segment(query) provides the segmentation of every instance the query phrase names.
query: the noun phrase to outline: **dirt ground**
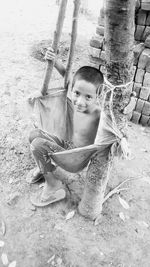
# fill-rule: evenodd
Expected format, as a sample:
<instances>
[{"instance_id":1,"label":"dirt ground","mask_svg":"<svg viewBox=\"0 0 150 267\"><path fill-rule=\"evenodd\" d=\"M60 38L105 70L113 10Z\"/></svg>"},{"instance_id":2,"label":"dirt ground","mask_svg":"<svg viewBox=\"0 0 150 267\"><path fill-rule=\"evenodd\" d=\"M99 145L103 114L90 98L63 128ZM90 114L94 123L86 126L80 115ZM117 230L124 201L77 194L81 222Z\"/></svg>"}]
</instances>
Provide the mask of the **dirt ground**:
<instances>
[{"instance_id":1,"label":"dirt ground","mask_svg":"<svg viewBox=\"0 0 150 267\"><path fill-rule=\"evenodd\" d=\"M76 204L82 193L84 182L80 174L71 179L69 186L71 194L63 201L51 205L45 208L34 208L30 202L30 195L40 189L39 184L30 186L26 182L27 173L35 166L29 150L28 134L32 127L26 107L26 97L41 88L45 66L45 62L37 59L38 55L37 50L39 43L47 44L53 35L57 13L57 7L53 1L17 0L10 1L5 0L0 11L0 20L1 40L0 53L1 57L0 64L1 77L0 82L0 160L1 164L0 173L0 267L8 265L5 255L7 255L9 263L14 262L10 267L15 266L15 260L17 267L46 267L50 266L65 267L141 267L150 267L150 261L150 157L150 129L129 123L129 139L132 150L132 158L129 162L116 159L108 188L112 188L127 178L135 178L126 184L127 190L115 195L104 204L101 223L95 227L93 222L86 219L79 215L76 208ZM89 64L87 46L96 26L96 19L80 15L79 25L80 24L77 43L75 60L73 70L85 64ZM68 10L60 51L60 56L65 63L68 46L71 16ZM63 81L54 70L51 86L63 85ZM66 221L66 216L71 210L75 210L74 217ZM119 196L126 201L130 206L123 206L119 200Z\"/></svg>"}]
</instances>

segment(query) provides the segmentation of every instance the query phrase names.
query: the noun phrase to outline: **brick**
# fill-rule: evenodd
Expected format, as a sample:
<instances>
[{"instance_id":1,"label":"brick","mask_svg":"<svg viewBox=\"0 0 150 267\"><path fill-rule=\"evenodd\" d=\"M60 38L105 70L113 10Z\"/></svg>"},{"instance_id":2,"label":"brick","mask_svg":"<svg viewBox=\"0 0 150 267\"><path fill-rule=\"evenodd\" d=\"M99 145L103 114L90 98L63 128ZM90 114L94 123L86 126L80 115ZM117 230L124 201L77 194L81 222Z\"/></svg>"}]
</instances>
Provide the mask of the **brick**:
<instances>
[{"instance_id":1,"label":"brick","mask_svg":"<svg viewBox=\"0 0 150 267\"><path fill-rule=\"evenodd\" d=\"M142 41L145 41L147 37L150 33L150 26L146 26L143 33L142 37Z\"/></svg>"},{"instance_id":2,"label":"brick","mask_svg":"<svg viewBox=\"0 0 150 267\"><path fill-rule=\"evenodd\" d=\"M105 45L103 41L102 50L105 51Z\"/></svg>"},{"instance_id":3,"label":"brick","mask_svg":"<svg viewBox=\"0 0 150 267\"><path fill-rule=\"evenodd\" d=\"M138 60L140 55L145 48L145 47L144 43L140 43L135 45L133 50L134 54L134 65L137 65L138 64Z\"/></svg>"},{"instance_id":4,"label":"brick","mask_svg":"<svg viewBox=\"0 0 150 267\"><path fill-rule=\"evenodd\" d=\"M99 36L104 36L104 27L102 26L97 26L96 30L96 34L101 35Z\"/></svg>"},{"instance_id":5,"label":"brick","mask_svg":"<svg viewBox=\"0 0 150 267\"><path fill-rule=\"evenodd\" d=\"M145 47L150 48L150 35L148 35L145 40Z\"/></svg>"},{"instance_id":6,"label":"brick","mask_svg":"<svg viewBox=\"0 0 150 267\"><path fill-rule=\"evenodd\" d=\"M96 58L100 58L99 57L101 50L93 47L89 47L88 51L89 49L89 53L92 57Z\"/></svg>"},{"instance_id":7,"label":"brick","mask_svg":"<svg viewBox=\"0 0 150 267\"><path fill-rule=\"evenodd\" d=\"M142 10L146 10L149 11L150 9L150 1L148 0L141 0L141 8Z\"/></svg>"},{"instance_id":8,"label":"brick","mask_svg":"<svg viewBox=\"0 0 150 267\"><path fill-rule=\"evenodd\" d=\"M150 125L150 118L147 124L149 127Z\"/></svg>"},{"instance_id":9,"label":"brick","mask_svg":"<svg viewBox=\"0 0 150 267\"><path fill-rule=\"evenodd\" d=\"M100 18L99 16L98 21L98 26L103 26L104 28L104 18Z\"/></svg>"},{"instance_id":10,"label":"brick","mask_svg":"<svg viewBox=\"0 0 150 267\"><path fill-rule=\"evenodd\" d=\"M136 106L136 111L140 113L141 113L145 102L144 100L138 99Z\"/></svg>"},{"instance_id":11,"label":"brick","mask_svg":"<svg viewBox=\"0 0 150 267\"><path fill-rule=\"evenodd\" d=\"M141 5L140 0L136 0L135 7L136 11L139 10L139 9Z\"/></svg>"},{"instance_id":12,"label":"brick","mask_svg":"<svg viewBox=\"0 0 150 267\"><path fill-rule=\"evenodd\" d=\"M97 48L102 48L103 40L104 38L103 37L98 35L94 35L91 39L90 42L90 46Z\"/></svg>"},{"instance_id":13,"label":"brick","mask_svg":"<svg viewBox=\"0 0 150 267\"><path fill-rule=\"evenodd\" d=\"M147 17L146 22L146 26L150 26L150 13L149 11Z\"/></svg>"},{"instance_id":14,"label":"brick","mask_svg":"<svg viewBox=\"0 0 150 267\"><path fill-rule=\"evenodd\" d=\"M139 11L136 18L136 24L139 25L144 25L145 27L146 22L147 12L142 10L139 10Z\"/></svg>"},{"instance_id":15,"label":"brick","mask_svg":"<svg viewBox=\"0 0 150 267\"><path fill-rule=\"evenodd\" d=\"M148 98L150 94L150 88L148 87L142 87L140 92L140 96L139 97L144 100L148 100Z\"/></svg>"},{"instance_id":16,"label":"brick","mask_svg":"<svg viewBox=\"0 0 150 267\"><path fill-rule=\"evenodd\" d=\"M145 101L144 106L142 112L142 114L147 115L147 116L150 115L150 103L147 101Z\"/></svg>"},{"instance_id":17,"label":"brick","mask_svg":"<svg viewBox=\"0 0 150 267\"><path fill-rule=\"evenodd\" d=\"M104 65L101 65L100 70L103 74L106 74L106 69Z\"/></svg>"},{"instance_id":18,"label":"brick","mask_svg":"<svg viewBox=\"0 0 150 267\"><path fill-rule=\"evenodd\" d=\"M146 126L148 123L150 116L142 115L140 121L140 123L144 126Z\"/></svg>"},{"instance_id":19,"label":"brick","mask_svg":"<svg viewBox=\"0 0 150 267\"><path fill-rule=\"evenodd\" d=\"M133 91L137 92L136 93L136 97L138 98L140 93L141 87L142 86L141 83L134 83Z\"/></svg>"},{"instance_id":20,"label":"brick","mask_svg":"<svg viewBox=\"0 0 150 267\"><path fill-rule=\"evenodd\" d=\"M103 51L102 50L100 54L100 58L104 63L106 60L106 53Z\"/></svg>"},{"instance_id":21,"label":"brick","mask_svg":"<svg viewBox=\"0 0 150 267\"><path fill-rule=\"evenodd\" d=\"M142 83L144 78L144 74L145 72L143 69L139 69L138 67L135 78L135 82L143 84Z\"/></svg>"},{"instance_id":22,"label":"brick","mask_svg":"<svg viewBox=\"0 0 150 267\"><path fill-rule=\"evenodd\" d=\"M141 113L139 113L135 111L133 111L132 118L131 117L132 122L136 123L137 124L138 124L141 116Z\"/></svg>"},{"instance_id":23,"label":"brick","mask_svg":"<svg viewBox=\"0 0 150 267\"><path fill-rule=\"evenodd\" d=\"M98 25L100 26L104 26L104 10L102 7L100 10L100 14L98 18Z\"/></svg>"},{"instance_id":24,"label":"brick","mask_svg":"<svg viewBox=\"0 0 150 267\"><path fill-rule=\"evenodd\" d=\"M150 73L150 58L149 58L146 64L146 72Z\"/></svg>"},{"instance_id":25,"label":"brick","mask_svg":"<svg viewBox=\"0 0 150 267\"><path fill-rule=\"evenodd\" d=\"M150 61L150 49L147 48L143 50L139 58L138 64L138 68L141 69L145 69L146 67L147 62Z\"/></svg>"},{"instance_id":26,"label":"brick","mask_svg":"<svg viewBox=\"0 0 150 267\"><path fill-rule=\"evenodd\" d=\"M103 65L104 63L100 58L96 58L91 56L92 55L89 55L89 59L91 64L99 67L99 65Z\"/></svg>"},{"instance_id":27,"label":"brick","mask_svg":"<svg viewBox=\"0 0 150 267\"><path fill-rule=\"evenodd\" d=\"M134 36L135 40L140 41L142 40L143 33L145 28L146 27L142 25L138 25L136 26L135 35Z\"/></svg>"},{"instance_id":28,"label":"brick","mask_svg":"<svg viewBox=\"0 0 150 267\"><path fill-rule=\"evenodd\" d=\"M146 87L150 86L150 73L148 72L146 72L144 76L143 86Z\"/></svg>"},{"instance_id":29,"label":"brick","mask_svg":"<svg viewBox=\"0 0 150 267\"><path fill-rule=\"evenodd\" d=\"M133 113L134 112L131 112L125 116L128 118L126 119L130 121L132 117Z\"/></svg>"},{"instance_id":30,"label":"brick","mask_svg":"<svg viewBox=\"0 0 150 267\"><path fill-rule=\"evenodd\" d=\"M132 113L135 108L137 102L137 98L133 96L131 96L129 104L125 107L123 113L127 115L131 113Z\"/></svg>"}]
</instances>

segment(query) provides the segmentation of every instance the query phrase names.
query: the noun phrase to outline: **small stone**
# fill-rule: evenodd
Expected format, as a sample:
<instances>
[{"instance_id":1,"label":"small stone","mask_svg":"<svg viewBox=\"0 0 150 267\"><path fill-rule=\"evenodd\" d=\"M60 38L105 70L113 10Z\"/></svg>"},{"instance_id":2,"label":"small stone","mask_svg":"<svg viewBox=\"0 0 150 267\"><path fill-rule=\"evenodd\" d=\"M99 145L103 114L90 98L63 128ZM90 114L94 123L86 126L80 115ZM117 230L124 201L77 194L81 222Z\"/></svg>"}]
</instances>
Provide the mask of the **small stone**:
<instances>
[{"instance_id":1,"label":"small stone","mask_svg":"<svg viewBox=\"0 0 150 267\"><path fill-rule=\"evenodd\" d=\"M30 206L30 210L35 211L36 211L36 207L32 205Z\"/></svg>"},{"instance_id":2,"label":"small stone","mask_svg":"<svg viewBox=\"0 0 150 267\"><path fill-rule=\"evenodd\" d=\"M59 257L56 261L59 267L62 263L62 259Z\"/></svg>"},{"instance_id":3,"label":"small stone","mask_svg":"<svg viewBox=\"0 0 150 267\"><path fill-rule=\"evenodd\" d=\"M20 196L21 195L17 192L11 194L10 195L7 200L7 204L10 205L15 205L17 203Z\"/></svg>"},{"instance_id":4,"label":"small stone","mask_svg":"<svg viewBox=\"0 0 150 267\"><path fill-rule=\"evenodd\" d=\"M16 267L17 262L15 261L14 261L10 263L8 267Z\"/></svg>"},{"instance_id":5,"label":"small stone","mask_svg":"<svg viewBox=\"0 0 150 267\"><path fill-rule=\"evenodd\" d=\"M8 265L8 258L6 253L2 253L1 258L3 265L6 265L4 266Z\"/></svg>"},{"instance_id":6,"label":"small stone","mask_svg":"<svg viewBox=\"0 0 150 267\"><path fill-rule=\"evenodd\" d=\"M11 178L10 177L9 183L12 184L13 183L13 179Z\"/></svg>"},{"instance_id":7,"label":"small stone","mask_svg":"<svg viewBox=\"0 0 150 267\"><path fill-rule=\"evenodd\" d=\"M3 242L5 241L0 240L0 247L3 247L5 243Z\"/></svg>"}]
</instances>

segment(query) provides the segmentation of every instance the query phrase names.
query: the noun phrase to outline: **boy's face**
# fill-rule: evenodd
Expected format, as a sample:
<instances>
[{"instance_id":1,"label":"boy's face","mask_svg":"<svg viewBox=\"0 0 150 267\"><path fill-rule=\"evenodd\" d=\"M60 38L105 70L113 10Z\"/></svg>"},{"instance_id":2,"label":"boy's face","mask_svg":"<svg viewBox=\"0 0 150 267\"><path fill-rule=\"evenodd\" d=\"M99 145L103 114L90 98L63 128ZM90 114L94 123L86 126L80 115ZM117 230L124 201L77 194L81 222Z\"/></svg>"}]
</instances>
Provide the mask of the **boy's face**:
<instances>
[{"instance_id":1,"label":"boy's face","mask_svg":"<svg viewBox=\"0 0 150 267\"><path fill-rule=\"evenodd\" d=\"M78 112L85 113L92 113L97 107L97 98L96 89L95 85L84 80L77 80L74 85L72 89L72 102L76 111Z\"/></svg>"}]
</instances>

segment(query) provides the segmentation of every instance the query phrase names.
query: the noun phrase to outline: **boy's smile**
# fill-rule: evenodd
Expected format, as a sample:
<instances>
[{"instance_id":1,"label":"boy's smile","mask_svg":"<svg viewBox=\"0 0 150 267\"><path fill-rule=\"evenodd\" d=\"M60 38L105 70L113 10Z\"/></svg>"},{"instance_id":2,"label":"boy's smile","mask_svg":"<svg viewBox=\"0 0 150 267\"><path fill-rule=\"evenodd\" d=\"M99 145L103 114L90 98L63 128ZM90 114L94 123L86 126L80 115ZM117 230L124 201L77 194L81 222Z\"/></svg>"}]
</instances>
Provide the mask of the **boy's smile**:
<instances>
[{"instance_id":1,"label":"boy's smile","mask_svg":"<svg viewBox=\"0 0 150 267\"><path fill-rule=\"evenodd\" d=\"M97 103L96 100L97 100L96 89L95 85L94 85L91 83L84 80L77 80L74 85L72 91L72 102L76 111L78 112L85 113L92 113L95 109L97 107Z\"/></svg>"}]
</instances>

